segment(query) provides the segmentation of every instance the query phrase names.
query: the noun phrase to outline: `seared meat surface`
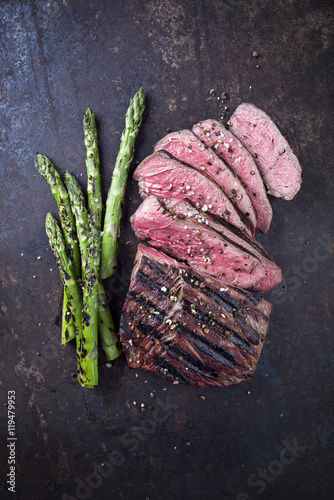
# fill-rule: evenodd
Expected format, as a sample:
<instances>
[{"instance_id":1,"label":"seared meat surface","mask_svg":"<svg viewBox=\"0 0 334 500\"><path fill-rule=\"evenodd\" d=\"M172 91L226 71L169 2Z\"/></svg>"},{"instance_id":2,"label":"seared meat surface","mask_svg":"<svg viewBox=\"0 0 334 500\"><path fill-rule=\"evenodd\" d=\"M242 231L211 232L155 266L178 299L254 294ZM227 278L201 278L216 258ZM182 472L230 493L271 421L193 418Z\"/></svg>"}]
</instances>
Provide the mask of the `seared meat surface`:
<instances>
[{"instance_id":1,"label":"seared meat surface","mask_svg":"<svg viewBox=\"0 0 334 500\"><path fill-rule=\"evenodd\" d=\"M271 307L270 304L248 292L230 286L217 279L202 275L155 249L139 244L128 292L121 317L120 330L120 337L128 363L132 368L141 368L158 374L167 379L192 386L228 386L249 378L253 375L266 335Z\"/></svg>"}]
</instances>

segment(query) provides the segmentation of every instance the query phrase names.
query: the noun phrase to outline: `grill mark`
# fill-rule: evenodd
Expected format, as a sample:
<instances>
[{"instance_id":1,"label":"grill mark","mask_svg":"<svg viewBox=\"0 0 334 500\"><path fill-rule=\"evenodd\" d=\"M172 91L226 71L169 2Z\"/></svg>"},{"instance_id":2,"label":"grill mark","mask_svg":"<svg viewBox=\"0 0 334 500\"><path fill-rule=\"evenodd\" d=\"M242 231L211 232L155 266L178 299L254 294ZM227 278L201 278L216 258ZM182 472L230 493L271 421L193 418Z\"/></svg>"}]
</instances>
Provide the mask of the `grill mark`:
<instances>
[{"instance_id":1,"label":"grill mark","mask_svg":"<svg viewBox=\"0 0 334 500\"><path fill-rule=\"evenodd\" d=\"M164 311L158 307L155 303L151 302L148 298L143 295L139 295L138 293L133 290L132 290L128 292L128 297L127 295L128 300L138 302L136 303L146 311L155 316L160 317L165 315L165 311ZM154 309L155 312L153 313L150 312L150 309ZM154 314L157 313L159 314Z\"/></svg>"},{"instance_id":2,"label":"grill mark","mask_svg":"<svg viewBox=\"0 0 334 500\"><path fill-rule=\"evenodd\" d=\"M197 274L190 269L175 268L177 267L170 265L168 267L170 271L178 276L182 276L182 279L197 293L202 293L207 297L211 298L220 305L223 306L226 311L232 313L234 317L235 317L242 321L245 326L251 329L252 333L251 337L257 346L262 335L246 323L239 310L248 307L249 311L244 313L247 319L247 314L252 314L259 315L263 318L268 321L269 317L260 309L253 309L246 300L235 299L226 291L217 291L211 288L205 281L203 277ZM253 304L257 305L260 303L260 299L255 295L247 290L239 289L229 285L229 287L236 291L240 295L245 297ZM201 280L201 283L205 283L205 287L200 289L194 284L195 282ZM159 269L159 264L153 264L151 260L149 262L152 268ZM180 269L182 270L182 274L180 274ZM165 313L160 310L161 314Z\"/></svg>"},{"instance_id":3,"label":"grill mark","mask_svg":"<svg viewBox=\"0 0 334 500\"><path fill-rule=\"evenodd\" d=\"M157 272L157 274L163 274L165 280L173 283L171 279L171 274L180 275L180 268L182 271L182 279L195 290L199 290L194 285L195 281L200 281L205 284L205 288L200 291L205 290L205 294L210 294L210 297L217 301L216 296L220 297L229 307L225 308L229 312L235 312L238 308L242 307L246 304L241 304L241 300L232 298L228 293L215 290L207 284L204 277L195 273L189 268L185 269L181 266L178 268L172 265L168 265L166 272L159 273L161 264L156 264L146 258L148 267ZM237 292L245 296L254 304L257 305L260 301L260 299L250 292L245 290L237 289L230 285L228 286ZM250 253L246 249L245 253ZM150 280L154 280L153 276ZM243 250L245 250L241 247L239 248Z\"/></svg>"},{"instance_id":4,"label":"grill mark","mask_svg":"<svg viewBox=\"0 0 334 500\"><path fill-rule=\"evenodd\" d=\"M201 360L194 357L190 354L180 348L177 344L169 345L168 354L169 356L183 364L187 367L203 376L207 378L214 379L218 378L219 376L218 372L212 367L205 365ZM181 355L182 359L179 359Z\"/></svg>"},{"instance_id":5,"label":"grill mark","mask_svg":"<svg viewBox=\"0 0 334 500\"><path fill-rule=\"evenodd\" d=\"M155 355L153 361L154 364L158 373L159 373L166 378L168 378L172 380L176 380L184 384L189 384L189 383L188 379L183 376L179 371L163 357L159 356L160 355Z\"/></svg>"},{"instance_id":6,"label":"grill mark","mask_svg":"<svg viewBox=\"0 0 334 500\"><path fill-rule=\"evenodd\" d=\"M251 344L258 346L259 345L262 338L261 334L250 325L244 320L240 317L238 317L237 320L240 323L242 323L241 328L245 335L247 339L248 340L249 340Z\"/></svg>"},{"instance_id":7,"label":"grill mark","mask_svg":"<svg viewBox=\"0 0 334 500\"><path fill-rule=\"evenodd\" d=\"M128 335L131 336L133 335L133 332L128 328L128 324L123 314L122 315L120 321L120 329Z\"/></svg>"},{"instance_id":8,"label":"grill mark","mask_svg":"<svg viewBox=\"0 0 334 500\"><path fill-rule=\"evenodd\" d=\"M252 303L256 305L259 304L260 300L257 296L246 290L242 289L235 289L238 293L247 297ZM233 286L232 288L234 289Z\"/></svg>"},{"instance_id":9,"label":"grill mark","mask_svg":"<svg viewBox=\"0 0 334 500\"><path fill-rule=\"evenodd\" d=\"M147 257L143 256L143 262L144 266L146 266L152 271L153 275L153 276L149 278L154 279L154 274L155 274L157 278L161 279L162 281L167 282L173 283L172 279L170 275L170 271L172 268L172 270L177 272L175 266L173 266L169 264L156 263Z\"/></svg>"},{"instance_id":10,"label":"grill mark","mask_svg":"<svg viewBox=\"0 0 334 500\"><path fill-rule=\"evenodd\" d=\"M220 363L222 363L234 369L236 362L235 357L230 353L219 346L215 344L210 343L206 338L200 336L194 332L189 329L185 324L181 323L179 325L179 329L183 331L187 336L192 338L193 344L197 347L199 351Z\"/></svg>"},{"instance_id":11,"label":"grill mark","mask_svg":"<svg viewBox=\"0 0 334 500\"><path fill-rule=\"evenodd\" d=\"M183 273L183 278L189 286L198 292L199 291L216 302L224 307L227 312L235 313L240 306L240 304L233 299L233 298L229 296L227 292L217 291L213 289L201 278L201 283L205 282L203 283L206 285L202 288L198 289L198 287L194 284L197 278L186 277ZM194 282L191 282L191 279L194 279Z\"/></svg>"},{"instance_id":12,"label":"grill mark","mask_svg":"<svg viewBox=\"0 0 334 500\"><path fill-rule=\"evenodd\" d=\"M160 276L154 275L155 274L151 275L145 273L141 270L138 270L136 274L136 278L143 286L147 285L154 289L160 296L161 294L161 290L156 287L157 282L162 279ZM170 277L171 276L165 275L163 279L163 280L164 284L171 287L173 284L173 282Z\"/></svg>"},{"instance_id":13,"label":"grill mark","mask_svg":"<svg viewBox=\"0 0 334 500\"><path fill-rule=\"evenodd\" d=\"M155 327L145 322L140 321L136 326L137 330L138 330L144 335L147 337L152 340L158 339L159 340L161 339L162 335Z\"/></svg>"},{"instance_id":14,"label":"grill mark","mask_svg":"<svg viewBox=\"0 0 334 500\"><path fill-rule=\"evenodd\" d=\"M223 338L229 341L234 344L241 349L243 349L249 352L253 351L252 345L247 338L243 338L239 333L232 328L219 321L215 318L208 317L207 313L201 309L197 304L196 307L196 319L198 319L203 323L208 326L208 328L218 334ZM182 303L183 308L190 314L192 315L189 301L185 299ZM230 335L227 333L229 331Z\"/></svg>"}]
</instances>

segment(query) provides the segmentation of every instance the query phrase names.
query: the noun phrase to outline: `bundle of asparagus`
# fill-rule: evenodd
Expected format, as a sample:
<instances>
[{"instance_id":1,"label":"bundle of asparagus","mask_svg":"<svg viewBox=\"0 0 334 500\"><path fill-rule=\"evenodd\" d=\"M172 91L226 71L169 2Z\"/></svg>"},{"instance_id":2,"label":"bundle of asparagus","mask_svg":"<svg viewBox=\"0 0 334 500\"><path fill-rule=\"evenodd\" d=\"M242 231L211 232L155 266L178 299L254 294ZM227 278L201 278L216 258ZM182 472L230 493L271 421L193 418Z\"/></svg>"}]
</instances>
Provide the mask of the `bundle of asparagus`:
<instances>
[{"instance_id":1,"label":"bundle of asparagus","mask_svg":"<svg viewBox=\"0 0 334 500\"><path fill-rule=\"evenodd\" d=\"M50 212L46 217L46 232L58 265L64 288L61 343L64 344L75 338L76 342L78 381L82 386L91 388L98 384L98 336L107 359L114 360L121 354L121 347L105 294L102 279L112 276L116 268L118 235L125 189L129 167L133 158L135 138L140 126L144 109L144 91L142 87L132 98L126 114L125 124L107 198L104 222L102 215L102 202L100 172L100 165L95 117L89 107L83 118L84 137L86 149L87 189L87 204L82 190L76 179L67 171L64 176L64 183L52 163L45 155L35 154L35 166L47 181L58 204L61 228Z\"/></svg>"}]
</instances>

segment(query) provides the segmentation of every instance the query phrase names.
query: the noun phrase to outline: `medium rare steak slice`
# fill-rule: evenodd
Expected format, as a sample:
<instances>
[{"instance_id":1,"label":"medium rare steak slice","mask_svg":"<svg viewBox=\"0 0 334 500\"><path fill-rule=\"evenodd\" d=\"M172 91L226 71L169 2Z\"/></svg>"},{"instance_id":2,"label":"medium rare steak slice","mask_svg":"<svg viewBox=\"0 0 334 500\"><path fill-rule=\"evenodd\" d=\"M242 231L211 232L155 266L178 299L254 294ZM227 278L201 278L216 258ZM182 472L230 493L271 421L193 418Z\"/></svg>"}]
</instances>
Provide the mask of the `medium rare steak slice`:
<instances>
[{"instance_id":1,"label":"medium rare steak slice","mask_svg":"<svg viewBox=\"0 0 334 500\"><path fill-rule=\"evenodd\" d=\"M155 144L154 151L167 151L175 158L206 174L216 182L240 211L243 214L247 216L244 219L248 224L253 235L256 224L256 216L254 208L250 199L240 181L223 161L210 149L204 146L202 142L189 130L184 130L175 132L169 134Z\"/></svg>"},{"instance_id":2,"label":"medium rare steak slice","mask_svg":"<svg viewBox=\"0 0 334 500\"><path fill-rule=\"evenodd\" d=\"M172 158L165 153L156 153L144 159L134 172L133 178L139 182L139 190L143 196L153 194L160 199L178 199L186 197L192 201L201 210L216 214L242 230L246 230L245 224L233 205L219 187L212 181L202 174Z\"/></svg>"},{"instance_id":3,"label":"medium rare steak slice","mask_svg":"<svg viewBox=\"0 0 334 500\"><path fill-rule=\"evenodd\" d=\"M120 337L128 363L132 368L148 370L161 376L168 380L199 387L214 386L225 386L236 384L253 376L262 348L268 326L271 305L248 292L225 285L219 280L203 276L156 250L141 244L138 248L130 285L122 312L120 324Z\"/></svg>"},{"instance_id":4,"label":"medium rare steak slice","mask_svg":"<svg viewBox=\"0 0 334 500\"><path fill-rule=\"evenodd\" d=\"M230 128L231 132L238 137L247 150L252 154L259 169L263 177L264 183L268 186L270 194L290 201L300 189L302 171L298 160L288 143L276 125L265 112L256 107L255 105L247 103L242 103L235 111L231 117L232 126Z\"/></svg>"},{"instance_id":5,"label":"medium rare steak slice","mask_svg":"<svg viewBox=\"0 0 334 500\"><path fill-rule=\"evenodd\" d=\"M264 267L266 272L266 276L254 285L251 289L262 292L267 291L277 285L282 281L282 272L280 267L271 255L253 238L245 234L222 221L218 222L208 215L203 213L198 210L188 200L178 200L176 201L165 201L163 206L173 213L184 219L186 218L193 220L213 229L227 240L245 250L258 257Z\"/></svg>"},{"instance_id":6,"label":"medium rare steak slice","mask_svg":"<svg viewBox=\"0 0 334 500\"><path fill-rule=\"evenodd\" d=\"M174 216L164 209L155 197L149 195L139 207L131 219L132 226L138 239L148 242L154 247L163 249L168 254L187 263L191 267L196 270L217 277L230 284L247 289L253 286L266 276L265 268L258 258L246 250L235 245L211 229L200 224L189 220L184 221Z\"/></svg>"},{"instance_id":7,"label":"medium rare steak slice","mask_svg":"<svg viewBox=\"0 0 334 500\"><path fill-rule=\"evenodd\" d=\"M220 123L215 120L205 120L194 125L192 129L193 133L207 146L213 148L217 155L226 161L242 182L248 195L251 199L257 215L256 230L266 234L269 229L273 214L272 210L261 175L251 155L242 145L238 138L236 137Z\"/></svg>"}]
</instances>

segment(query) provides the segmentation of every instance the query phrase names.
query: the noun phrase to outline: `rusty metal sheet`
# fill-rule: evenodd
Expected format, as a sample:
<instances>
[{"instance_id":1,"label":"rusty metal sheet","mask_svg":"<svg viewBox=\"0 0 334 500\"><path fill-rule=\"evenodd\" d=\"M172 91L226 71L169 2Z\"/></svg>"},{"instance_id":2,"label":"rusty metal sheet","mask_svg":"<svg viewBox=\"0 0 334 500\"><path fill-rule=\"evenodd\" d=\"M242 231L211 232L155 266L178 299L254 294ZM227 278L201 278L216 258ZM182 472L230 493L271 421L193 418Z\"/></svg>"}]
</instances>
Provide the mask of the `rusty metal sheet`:
<instances>
[{"instance_id":1,"label":"rusty metal sheet","mask_svg":"<svg viewBox=\"0 0 334 500\"><path fill-rule=\"evenodd\" d=\"M40 499L87 499L165 500L170 498L199 500L294 499L333 498L333 257L334 251L333 142L334 10L331 0L298 0L272 2L249 0L147 0L82 2L78 0L33 0L29 2L8 1L0 4L0 105L1 127L0 160L1 344L0 371L1 498ZM274 304L268 335L254 378L235 387L195 389L169 383L149 373L129 369L122 357L110 367L100 355L100 387L83 391L71 374L75 371L75 346L60 346L61 281L44 232L45 213L49 210L56 215L56 205L45 182L34 169L33 160L36 151L49 155L62 173L70 169L85 187L82 114L89 105L98 119L104 200L107 193L129 98L142 84L146 90L147 108L132 167L152 151L152 145L169 130L185 129L200 119L222 117L225 122L240 102L252 102L269 113L283 131L300 160L304 174L302 189L291 203L273 198L274 218L270 232L259 239L282 265L284 283L265 297ZM105 282L110 306L118 324L137 246L128 219L140 202L136 184L129 179L120 236L118 269L114 277ZM8 433L8 391L15 391L15 442ZM17 496L9 491L11 474ZM14 457L15 475L8 462ZM227 94L227 101L218 99L223 91Z\"/></svg>"}]
</instances>

